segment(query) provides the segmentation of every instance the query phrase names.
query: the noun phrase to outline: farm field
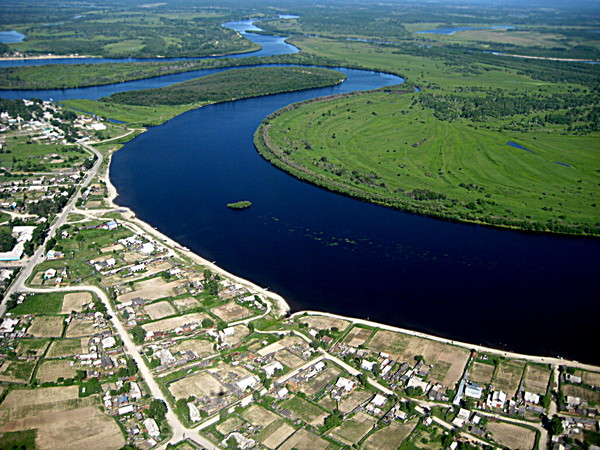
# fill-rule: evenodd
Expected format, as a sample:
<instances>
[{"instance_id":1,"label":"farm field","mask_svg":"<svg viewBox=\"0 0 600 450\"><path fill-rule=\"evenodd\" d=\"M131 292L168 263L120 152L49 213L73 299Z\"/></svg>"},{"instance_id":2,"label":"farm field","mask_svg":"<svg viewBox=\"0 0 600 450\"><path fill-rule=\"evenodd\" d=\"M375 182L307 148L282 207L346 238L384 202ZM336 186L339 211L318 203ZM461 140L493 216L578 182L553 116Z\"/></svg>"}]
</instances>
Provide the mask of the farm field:
<instances>
[{"instance_id":1,"label":"farm field","mask_svg":"<svg viewBox=\"0 0 600 450\"><path fill-rule=\"evenodd\" d=\"M373 330L363 328L359 327L354 327L346 336L343 341L346 344L352 347L357 347L364 344L369 338L373 334Z\"/></svg>"},{"instance_id":2,"label":"farm field","mask_svg":"<svg viewBox=\"0 0 600 450\"><path fill-rule=\"evenodd\" d=\"M290 450L294 449L301 450L313 450L316 448L328 450L332 450L339 447L302 428L298 430L279 447L280 450Z\"/></svg>"},{"instance_id":3,"label":"farm field","mask_svg":"<svg viewBox=\"0 0 600 450\"><path fill-rule=\"evenodd\" d=\"M177 381L169 385L169 390L176 399L183 398L187 398L192 395L199 398L205 395L215 396L222 392L228 392L227 388L208 372L201 372Z\"/></svg>"},{"instance_id":4,"label":"farm field","mask_svg":"<svg viewBox=\"0 0 600 450\"><path fill-rule=\"evenodd\" d=\"M502 422L489 421L486 428L492 433L494 440L503 446L510 448L530 449L534 447L536 433L532 430L522 427Z\"/></svg>"},{"instance_id":5,"label":"farm field","mask_svg":"<svg viewBox=\"0 0 600 450\"><path fill-rule=\"evenodd\" d=\"M0 365L0 381L23 383L28 383L30 379L36 364L34 361L5 360Z\"/></svg>"},{"instance_id":6,"label":"farm field","mask_svg":"<svg viewBox=\"0 0 600 450\"><path fill-rule=\"evenodd\" d=\"M346 414L350 412L360 405L365 402L374 395L368 391L356 390L343 398L339 403L339 410Z\"/></svg>"},{"instance_id":7,"label":"farm field","mask_svg":"<svg viewBox=\"0 0 600 450\"><path fill-rule=\"evenodd\" d=\"M340 331L344 331L350 323L350 322L342 319L324 316L308 316L299 318L300 323L307 323L309 326L318 330L327 330L332 328L336 328Z\"/></svg>"},{"instance_id":8,"label":"farm field","mask_svg":"<svg viewBox=\"0 0 600 450\"><path fill-rule=\"evenodd\" d=\"M306 383L302 384L298 390L310 397L318 392L326 386L330 382L336 379L341 372L341 370L336 367L329 366L321 372L316 376Z\"/></svg>"},{"instance_id":9,"label":"farm field","mask_svg":"<svg viewBox=\"0 0 600 450\"><path fill-rule=\"evenodd\" d=\"M276 414L259 405L253 404L241 414L243 418L254 425L259 426L264 428L273 422L277 421L281 417Z\"/></svg>"},{"instance_id":10,"label":"farm field","mask_svg":"<svg viewBox=\"0 0 600 450\"><path fill-rule=\"evenodd\" d=\"M275 449L291 435L295 432L295 428L283 419L278 419L265 427L257 436L257 440L263 445L271 449Z\"/></svg>"},{"instance_id":11,"label":"farm field","mask_svg":"<svg viewBox=\"0 0 600 450\"><path fill-rule=\"evenodd\" d=\"M78 292L74 293L69 293L64 295L61 311L64 314L69 314L73 311L81 312L84 305L92 302L92 294L88 292Z\"/></svg>"},{"instance_id":12,"label":"farm field","mask_svg":"<svg viewBox=\"0 0 600 450\"><path fill-rule=\"evenodd\" d=\"M43 355L51 341L42 339L29 338L31 339L20 339L16 349L17 356L39 356Z\"/></svg>"},{"instance_id":13,"label":"farm field","mask_svg":"<svg viewBox=\"0 0 600 450\"><path fill-rule=\"evenodd\" d=\"M207 340L199 339L188 339L179 341L174 345L170 349L172 353L186 351L191 351L195 353L200 357L205 357L215 353L213 343Z\"/></svg>"},{"instance_id":14,"label":"farm field","mask_svg":"<svg viewBox=\"0 0 600 450\"><path fill-rule=\"evenodd\" d=\"M292 412L294 418L299 418L304 422L313 426L318 426L322 425L324 420L329 414L328 412L317 406L299 397L295 396L282 404L282 407Z\"/></svg>"},{"instance_id":15,"label":"farm field","mask_svg":"<svg viewBox=\"0 0 600 450\"><path fill-rule=\"evenodd\" d=\"M172 301L176 307L181 313L185 313L189 311L197 308L200 306L199 301L192 297L184 297L186 298L176 299Z\"/></svg>"},{"instance_id":16,"label":"farm field","mask_svg":"<svg viewBox=\"0 0 600 450\"><path fill-rule=\"evenodd\" d=\"M565 385L561 385L561 389L565 396L569 396L578 397L589 402L600 403L600 392L579 386L566 384Z\"/></svg>"},{"instance_id":17,"label":"farm field","mask_svg":"<svg viewBox=\"0 0 600 450\"><path fill-rule=\"evenodd\" d=\"M97 329L93 327L94 322L90 320L86 320L74 318L69 324L66 332L65 337L70 338L90 336L96 333Z\"/></svg>"},{"instance_id":18,"label":"farm field","mask_svg":"<svg viewBox=\"0 0 600 450\"><path fill-rule=\"evenodd\" d=\"M287 350L281 350L275 355L275 359L284 365L291 368L293 370L304 365L306 361L292 353Z\"/></svg>"},{"instance_id":19,"label":"farm field","mask_svg":"<svg viewBox=\"0 0 600 450\"><path fill-rule=\"evenodd\" d=\"M16 315L35 314L61 314L64 294L60 293L45 293L43 294L36 294L28 296L25 301L11 310L11 313Z\"/></svg>"},{"instance_id":20,"label":"farm field","mask_svg":"<svg viewBox=\"0 0 600 450\"><path fill-rule=\"evenodd\" d=\"M197 323L202 321L202 320L210 317L204 313L192 313L190 314L184 315L166 319L163 319L156 322L153 322L142 325L142 328L147 332L164 332L176 329L176 328L181 327L187 324Z\"/></svg>"},{"instance_id":21,"label":"farm field","mask_svg":"<svg viewBox=\"0 0 600 450\"><path fill-rule=\"evenodd\" d=\"M56 382L60 378L68 379L74 377L79 366L73 363L73 361L65 359L58 360L46 360L41 363L37 371L36 376L38 380L43 383L48 382Z\"/></svg>"},{"instance_id":22,"label":"farm field","mask_svg":"<svg viewBox=\"0 0 600 450\"><path fill-rule=\"evenodd\" d=\"M230 302L211 309L211 312L224 321L228 323L237 320L247 317L251 315L251 311L244 307L233 302Z\"/></svg>"},{"instance_id":23,"label":"farm field","mask_svg":"<svg viewBox=\"0 0 600 450\"><path fill-rule=\"evenodd\" d=\"M181 285L182 281L174 281L167 284L162 278L158 277L136 283L135 290L126 294L120 295L117 300L122 303L130 301L134 298L138 297L148 301L156 300L176 295L175 289Z\"/></svg>"}]
</instances>

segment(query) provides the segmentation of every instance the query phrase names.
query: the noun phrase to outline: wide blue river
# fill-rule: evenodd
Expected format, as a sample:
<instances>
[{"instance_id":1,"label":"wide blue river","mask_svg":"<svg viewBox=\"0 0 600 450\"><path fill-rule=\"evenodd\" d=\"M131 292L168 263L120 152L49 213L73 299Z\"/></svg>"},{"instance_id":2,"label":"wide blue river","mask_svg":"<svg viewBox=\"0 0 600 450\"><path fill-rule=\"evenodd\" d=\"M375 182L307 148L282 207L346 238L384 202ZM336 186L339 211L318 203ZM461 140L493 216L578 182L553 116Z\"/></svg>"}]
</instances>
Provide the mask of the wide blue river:
<instances>
[{"instance_id":1,"label":"wide blue river","mask_svg":"<svg viewBox=\"0 0 600 450\"><path fill-rule=\"evenodd\" d=\"M404 213L347 198L304 183L271 166L257 154L251 138L264 116L290 103L322 95L370 89L402 82L398 77L374 72L341 69L349 78L339 86L212 105L182 115L137 137L112 157L111 178L120 193L116 203L132 208L141 219L223 268L283 295L294 310L309 309L327 311L405 327L454 339L535 354L557 355L599 364L598 348L600 240L539 235L447 222ZM200 73L189 73L108 86L69 90L1 93L6 97L75 98L96 98L119 91L159 86L196 77ZM254 40L259 39L270 54L296 51L278 38L266 36L246 35ZM231 211L225 204L246 199L255 203L249 210Z\"/></svg>"}]
</instances>

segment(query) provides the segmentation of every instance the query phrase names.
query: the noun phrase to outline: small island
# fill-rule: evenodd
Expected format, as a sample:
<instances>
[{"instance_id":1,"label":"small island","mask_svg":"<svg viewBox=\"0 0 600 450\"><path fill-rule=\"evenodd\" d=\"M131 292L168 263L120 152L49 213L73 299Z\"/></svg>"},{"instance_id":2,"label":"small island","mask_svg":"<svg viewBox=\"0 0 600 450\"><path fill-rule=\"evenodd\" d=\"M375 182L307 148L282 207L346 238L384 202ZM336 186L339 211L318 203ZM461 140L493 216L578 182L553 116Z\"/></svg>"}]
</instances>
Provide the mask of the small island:
<instances>
[{"instance_id":1,"label":"small island","mask_svg":"<svg viewBox=\"0 0 600 450\"><path fill-rule=\"evenodd\" d=\"M227 207L231 209L238 210L246 209L252 206L252 202L248 201L238 201L240 202L231 203L227 204Z\"/></svg>"}]
</instances>

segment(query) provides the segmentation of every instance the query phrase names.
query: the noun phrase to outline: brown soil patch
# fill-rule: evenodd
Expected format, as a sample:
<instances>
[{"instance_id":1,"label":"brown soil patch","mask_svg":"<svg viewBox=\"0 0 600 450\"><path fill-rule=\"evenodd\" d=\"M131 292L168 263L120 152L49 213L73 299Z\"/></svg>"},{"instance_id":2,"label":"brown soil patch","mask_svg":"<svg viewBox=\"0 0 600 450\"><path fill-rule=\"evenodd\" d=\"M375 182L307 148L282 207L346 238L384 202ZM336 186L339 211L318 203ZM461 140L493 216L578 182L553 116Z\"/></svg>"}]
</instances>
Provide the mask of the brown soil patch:
<instances>
[{"instance_id":1,"label":"brown soil patch","mask_svg":"<svg viewBox=\"0 0 600 450\"><path fill-rule=\"evenodd\" d=\"M58 358L72 356L85 353L88 353L88 348L89 338L77 338L73 339L65 339L54 341L51 346L46 357L49 358Z\"/></svg>"},{"instance_id":2,"label":"brown soil patch","mask_svg":"<svg viewBox=\"0 0 600 450\"><path fill-rule=\"evenodd\" d=\"M167 283L160 277L156 277L136 284L137 289L133 291L118 297L118 301L122 303L126 302L138 297L148 301L171 297L176 295L176 288L185 283L179 280Z\"/></svg>"},{"instance_id":3,"label":"brown soil patch","mask_svg":"<svg viewBox=\"0 0 600 450\"><path fill-rule=\"evenodd\" d=\"M93 327L94 322L90 320L73 319L70 323L67 329L66 336L68 338L88 336L92 335L98 332L96 328Z\"/></svg>"},{"instance_id":4,"label":"brown soil patch","mask_svg":"<svg viewBox=\"0 0 600 450\"><path fill-rule=\"evenodd\" d=\"M480 384L487 384L491 383L495 367L494 365L478 362L474 362L470 370L470 375L469 379L474 382Z\"/></svg>"},{"instance_id":5,"label":"brown soil patch","mask_svg":"<svg viewBox=\"0 0 600 450\"><path fill-rule=\"evenodd\" d=\"M368 330L363 328L355 327L348 334L344 339L343 342L348 345L353 347L357 347L364 344L374 331Z\"/></svg>"},{"instance_id":6,"label":"brown soil patch","mask_svg":"<svg viewBox=\"0 0 600 450\"><path fill-rule=\"evenodd\" d=\"M303 428L301 428L283 443L279 448L281 450L292 450L290 449L305 450L324 449L331 448L338 448L327 441Z\"/></svg>"},{"instance_id":7,"label":"brown soil patch","mask_svg":"<svg viewBox=\"0 0 600 450\"><path fill-rule=\"evenodd\" d=\"M373 434L367 438L362 447L368 450L396 450L401 442L403 442L411 433L417 424L418 420L413 420L407 423L402 423L395 421L391 422L389 426Z\"/></svg>"},{"instance_id":8,"label":"brown soil patch","mask_svg":"<svg viewBox=\"0 0 600 450\"><path fill-rule=\"evenodd\" d=\"M339 410L346 414L349 413L357 407L372 397L374 395L365 391L357 391L352 392L349 396L343 398L339 403Z\"/></svg>"},{"instance_id":9,"label":"brown soil patch","mask_svg":"<svg viewBox=\"0 0 600 450\"><path fill-rule=\"evenodd\" d=\"M165 319L143 325L142 324L142 328L147 332L151 331L156 332L163 332L173 330L179 327L183 327L184 325L196 323L200 322L204 319L210 317L204 313L193 313L181 316Z\"/></svg>"},{"instance_id":10,"label":"brown soil patch","mask_svg":"<svg viewBox=\"0 0 600 450\"><path fill-rule=\"evenodd\" d=\"M170 350L174 355L178 352L185 351L191 351L195 353L200 357L205 357L210 355L216 353L213 347L213 343L207 340L197 339L190 339L186 340L178 341L178 343L170 348Z\"/></svg>"},{"instance_id":11,"label":"brown soil patch","mask_svg":"<svg viewBox=\"0 0 600 450\"><path fill-rule=\"evenodd\" d=\"M79 367L69 360L65 359L58 360L46 360L42 362L36 374L36 378L40 380L42 383L47 382L56 382L59 377L63 377L65 379L72 378L76 375L76 371Z\"/></svg>"},{"instance_id":12,"label":"brown soil patch","mask_svg":"<svg viewBox=\"0 0 600 450\"><path fill-rule=\"evenodd\" d=\"M309 326L318 330L327 330L336 327L340 332L346 329L350 322L345 320L324 316L312 316L308 316L302 317L298 320L303 323L307 323Z\"/></svg>"},{"instance_id":13,"label":"brown soil patch","mask_svg":"<svg viewBox=\"0 0 600 450\"><path fill-rule=\"evenodd\" d=\"M179 299L173 300L173 302L179 311L183 313L196 308L200 306L200 303L195 298L191 297L187 297Z\"/></svg>"},{"instance_id":14,"label":"brown soil patch","mask_svg":"<svg viewBox=\"0 0 600 450\"><path fill-rule=\"evenodd\" d=\"M206 395L214 397L223 393L227 393L228 389L222 384L211 374L205 371L206 372L201 372L173 383L168 387L170 391L176 399L182 398L186 398L192 395L198 398L202 397Z\"/></svg>"},{"instance_id":15,"label":"brown soil patch","mask_svg":"<svg viewBox=\"0 0 600 450\"><path fill-rule=\"evenodd\" d=\"M492 433L494 440L504 447L519 449L533 449L535 442L535 432L526 428L502 422L497 422L489 421L487 425L487 430Z\"/></svg>"},{"instance_id":16,"label":"brown soil patch","mask_svg":"<svg viewBox=\"0 0 600 450\"><path fill-rule=\"evenodd\" d=\"M551 372L548 368L530 364L528 364L525 370L524 380L525 390L529 392L542 395L546 394Z\"/></svg>"}]
</instances>

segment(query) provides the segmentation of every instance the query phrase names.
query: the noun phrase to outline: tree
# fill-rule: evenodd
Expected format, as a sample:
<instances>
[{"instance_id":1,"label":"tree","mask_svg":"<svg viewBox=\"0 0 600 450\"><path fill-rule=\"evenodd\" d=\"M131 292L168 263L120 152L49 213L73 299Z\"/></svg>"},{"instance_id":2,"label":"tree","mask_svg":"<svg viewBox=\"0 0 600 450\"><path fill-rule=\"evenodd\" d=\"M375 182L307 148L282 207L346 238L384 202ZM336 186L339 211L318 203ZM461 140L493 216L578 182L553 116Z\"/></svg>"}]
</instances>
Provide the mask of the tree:
<instances>
[{"instance_id":1,"label":"tree","mask_svg":"<svg viewBox=\"0 0 600 450\"><path fill-rule=\"evenodd\" d=\"M0 252L6 252L12 250L15 245L16 245L17 241L12 235L11 231L9 227L4 227L0 227Z\"/></svg>"},{"instance_id":2,"label":"tree","mask_svg":"<svg viewBox=\"0 0 600 450\"><path fill-rule=\"evenodd\" d=\"M130 330L131 334L133 338L133 340L136 345L140 345L144 342L146 334L145 330L141 327L140 326L136 326Z\"/></svg>"},{"instance_id":3,"label":"tree","mask_svg":"<svg viewBox=\"0 0 600 450\"><path fill-rule=\"evenodd\" d=\"M552 419L549 421L548 426L549 431L551 435L555 436L560 435L564 432L564 428L561 420L559 416L558 415L554 415Z\"/></svg>"},{"instance_id":4,"label":"tree","mask_svg":"<svg viewBox=\"0 0 600 450\"><path fill-rule=\"evenodd\" d=\"M163 400L155 399L150 402L149 408L147 411L148 416L155 419L155 420L162 421L165 417L168 410L166 404Z\"/></svg>"}]
</instances>

